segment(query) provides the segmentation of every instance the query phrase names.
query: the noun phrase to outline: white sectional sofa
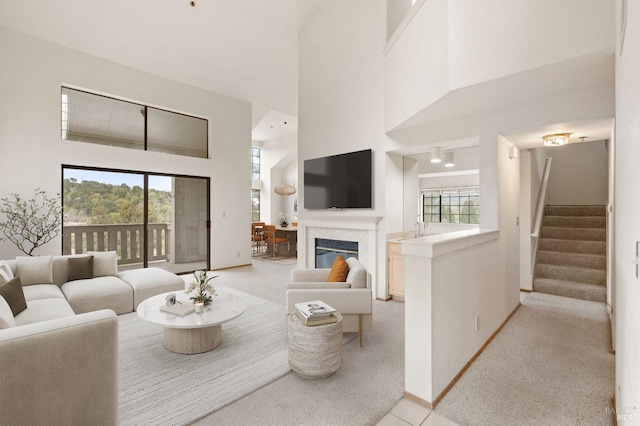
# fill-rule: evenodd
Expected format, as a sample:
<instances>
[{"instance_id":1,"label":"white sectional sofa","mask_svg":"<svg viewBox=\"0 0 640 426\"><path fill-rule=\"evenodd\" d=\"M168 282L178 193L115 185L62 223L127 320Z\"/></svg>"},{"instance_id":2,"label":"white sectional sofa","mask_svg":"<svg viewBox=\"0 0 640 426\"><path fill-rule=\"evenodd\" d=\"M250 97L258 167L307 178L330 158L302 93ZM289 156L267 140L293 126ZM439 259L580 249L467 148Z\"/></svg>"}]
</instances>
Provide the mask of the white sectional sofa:
<instances>
[{"instance_id":1,"label":"white sectional sofa","mask_svg":"<svg viewBox=\"0 0 640 426\"><path fill-rule=\"evenodd\" d=\"M27 308L15 315L4 297L0 297L0 365L4 366L4 374L0 382L0 425L41 424L53 425L118 424L118 324L116 314L132 312L143 299L163 292L184 290L184 280L176 275L158 268L150 268L118 272L115 252L93 252L86 255L59 256L18 257L14 260L0 261L0 285L18 276Z\"/></svg>"}]
</instances>

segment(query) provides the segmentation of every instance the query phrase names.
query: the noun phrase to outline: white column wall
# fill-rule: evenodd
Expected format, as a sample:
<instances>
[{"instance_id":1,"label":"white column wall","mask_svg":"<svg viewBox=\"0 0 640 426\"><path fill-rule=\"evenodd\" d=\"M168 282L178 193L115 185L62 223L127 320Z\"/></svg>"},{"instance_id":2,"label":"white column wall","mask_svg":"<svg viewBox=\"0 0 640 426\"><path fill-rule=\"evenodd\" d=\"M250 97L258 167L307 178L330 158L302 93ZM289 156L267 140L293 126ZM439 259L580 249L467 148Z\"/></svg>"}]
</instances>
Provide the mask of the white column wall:
<instances>
[{"instance_id":1,"label":"white column wall","mask_svg":"<svg viewBox=\"0 0 640 426\"><path fill-rule=\"evenodd\" d=\"M250 220L250 186L251 104L142 72L0 27L0 55L3 59L0 69L0 140L2 144L0 168L4 177L0 189L1 197L11 193L31 195L36 187L43 189L51 196L62 190L62 164L211 177L211 264L215 268L249 263L251 258L247 227ZM209 159L198 158L61 140L60 109L62 83L155 106L209 118ZM37 255L61 253L61 238L58 237L37 251ZM9 242L0 243L0 258L11 258L19 253Z\"/></svg>"},{"instance_id":2,"label":"white column wall","mask_svg":"<svg viewBox=\"0 0 640 426\"><path fill-rule=\"evenodd\" d=\"M385 57L385 68L386 80L385 95L386 109L385 123L388 130L393 128L443 96L449 91L449 69L448 28L448 8L446 0L429 0L414 7L420 7L409 26L405 28Z\"/></svg>"},{"instance_id":3,"label":"white column wall","mask_svg":"<svg viewBox=\"0 0 640 426\"><path fill-rule=\"evenodd\" d=\"M386 155L383 148L386 138L384 131L384 66L382 52L385 44L386 4L384 0L355 0L347 2L336 0L324 0L313 17L300 32L299 75L299 117L298 134L299 216L302 224L307 216L335 219L353 217L383 217L385 209L385 179ZM304 160L370 148L373 150L373 209L346 209L342 211L308 210L304 209ZM377 226L377 239L374 250L376 262L370 269L375 297L386 297L385 227L383 219ZM302 240L299 245L299 256L305 257L306 244Z\"/></svg>"},{"instance_id":4,"label":"white column wall","mask_svg":"<svg viewBox=\"0 0 640 426\"><path fill-rule=\"evenodd\" d=\"M626 1L626 31L624 35L624 45L619 38L616 59L616 131L615 198L614 214L616 231L615 240L615 276L616 282L614 307L616 322L616 395L617 412L628 417L618 418L618 424L637 424L640 417L640 337L640 310L637 305L640 300L640 281L636 275L636 245L640 238L640 184L640 174L638 164L640 156L640 53L640 3L636 1ZM617 1L619 16L625 16L620 12L621 2Z\"/></svg>"}]
</instances>

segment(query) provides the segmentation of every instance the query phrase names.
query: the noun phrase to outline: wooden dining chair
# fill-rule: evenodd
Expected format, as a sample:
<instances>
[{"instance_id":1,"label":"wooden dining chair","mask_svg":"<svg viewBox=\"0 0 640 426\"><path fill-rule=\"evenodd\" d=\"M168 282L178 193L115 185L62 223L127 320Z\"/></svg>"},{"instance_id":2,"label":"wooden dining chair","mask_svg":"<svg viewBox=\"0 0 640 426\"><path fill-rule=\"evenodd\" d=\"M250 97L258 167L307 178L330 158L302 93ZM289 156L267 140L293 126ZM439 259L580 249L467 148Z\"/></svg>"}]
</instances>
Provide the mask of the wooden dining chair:
<instances>
[{"instance_id":1,"label":"wooden dining chair","mask_svg":"<svg viewBox=\"0 0 640 426\"><path fill-rule=\"evenodd\" d=\"M263 233L263 228L265 224L264 222L251 222L251 238L253 249L254 254L258 254L263 251L265 239Z\"/></svg>"},{"instance_id":2,"label":"wooden dining chair","mask_svg":"<svg viewBox=\"0 0 640 426\"><path fill-rule=\"evenodd\" d=\"M277 254L277 248L279 245L286 244L287 246L286 257L289 257L289 238L276 235L276 225L264 225L263 228L264 241L267 247L267 253L263 257L268 257L269 250L271 250L272 256L274 259Z\"/></svg>"}]
</instances>

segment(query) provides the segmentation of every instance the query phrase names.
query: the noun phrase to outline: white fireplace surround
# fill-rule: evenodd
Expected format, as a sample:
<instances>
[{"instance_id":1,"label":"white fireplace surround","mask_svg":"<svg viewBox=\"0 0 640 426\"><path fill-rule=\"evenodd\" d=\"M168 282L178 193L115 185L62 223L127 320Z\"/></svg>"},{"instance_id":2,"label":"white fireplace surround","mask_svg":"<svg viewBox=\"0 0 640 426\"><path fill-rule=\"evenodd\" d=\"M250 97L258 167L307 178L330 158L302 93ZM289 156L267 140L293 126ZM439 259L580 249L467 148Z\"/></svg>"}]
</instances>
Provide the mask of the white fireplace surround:
<instances>
[{"instance_id":1,"label":"white fireplace surround","mask_svg":"<svg viewBox=\"0 0 640 426\"><path fill-rule=\"evenodd\" d=\"M380 217L304 217L300 218L298 233L299 266L305 268L315 268L315 242L316 238L358 242L358 258L370 275L371 285L375 295L377 272L376 251L378 240L378 225L381 219Z\"/></svg>"}]
</instances>

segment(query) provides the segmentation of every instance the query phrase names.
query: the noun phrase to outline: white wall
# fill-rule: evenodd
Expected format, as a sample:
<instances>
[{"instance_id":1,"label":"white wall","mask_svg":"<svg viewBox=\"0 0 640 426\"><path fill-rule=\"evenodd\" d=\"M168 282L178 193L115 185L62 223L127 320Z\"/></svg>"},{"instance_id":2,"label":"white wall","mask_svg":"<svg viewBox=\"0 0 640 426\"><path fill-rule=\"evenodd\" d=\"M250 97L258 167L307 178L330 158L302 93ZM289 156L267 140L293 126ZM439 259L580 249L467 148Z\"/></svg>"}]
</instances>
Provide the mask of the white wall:
<instances>
[{"instance_id":1,"label":"white wall","mask_svg":"<svg viewBox=\"0 0 640 426\"><path fill-rule=\"evenodd\" d=\"M337 219L347 217L383 217L385 210L385 171L387 157L383 148L386 137L384 133L384 68L382 52L385 44L386 4L384 0L354 0L347 2L336 0L324 0L316 13L300 32L299 75L299 123L298 128L299 214L302 225L305 215ZM304 210L303 160L359 150L373 149L373 209L347 209L343 211ZM372 274L372 284L379 297L384 297L386 268L384 221L377 225L376 264L367 266ZM306 244L299 244L299 256L306 258Z\"/></svg>"},{"instance_id":2,"label":"white wall","mask_svg":"<svg viewBox=\"0 0 640 426\"><path fill-rule=\"evenodd\" d=\"M35 187L41 187L51 195L62 190L62 164L211 177L211 263L214 268L250 263L251 256L247 228L250 218L250 181L251 105L246 103L152 75L8 30L0 27L0 55L3 59L0 69L0 91L2 98L0 105L0 140L2 144L0 168L4 177L0 189L2 195L9 193L32 194ZM60 89L62 83L173 110L209 118L209 159L203 159L60 140ZM61 240L59 236L36 254L60 254ZM0 244L0 258L12 257L18 253L11 244L4 242Z\"/></svg>"},{"instance_id":3,"label":"white wall","mask_svg":"<svg viewBox=\"0 0 640 426\"><path fill-rule=\"evenodd\" d=\"M293 196L282 197L274 192L275 187L282 184L286 184L293 185L297 180L297 133L291 133L279 137L262 142L261 151L261 178L262 182L261 195L261 221L272 224L279 224L279 213L284 212L293 213Z\"/></svg>"},{"instance_id":4,"label":"white wall","mask_svg":"<svg viewBox=\"0 0 640 426\"><path fill-rule=\"evenodd\" d=\"M430 0L415 6L420 8L410 24L399 37L385 58L386 85L385 90L386 113L385 118L386 128L391 129L446 94L449 89L448 25L447 21L448 11L447 0Z\"/></svg>"},{"instance_id":5,"label":"white wall","mask_svg":"<svg viewBox=\"0 0 640 426\"><path fill-rule=\"evenodd\" d=\"M495 216L500 232L490 239L474 246L456 242L452 244L452 248L439 248L436 242L430 250L420 247L418 241L407 240L402 245L406 268L405 273L405 388L407 392L432 404L466 364L519 304L519 228L516 220L519 213L520 166L517 159L508 159L508 141L501 136L494 135L492 148L489 135L480 139L488 158L490 152L494 152L493 164L496 178L495 197L500 200ZM479 316L479 329L475 330L475 316Z\"/></svg>"},{"instance_id":6,"label":"white wall","mask_svg":"<svg viewBox=\"0 0 640 426\"><path fill-rule=\"evenodd\" d=\"M608 48L613 40L613 12L610 0L540 0L533 2L490 0L479 2L470 2L466 0L449 0L449 19L450 77L452 89L471 85L528 70L565 59Z\"/></svg>"},{"instance_id":7,"label":"white wall","mask_svg":"<svg viewBox=\"0 0 640 426\"><path fill-rule=\"evenodd\" d=\"M531 261L532 257L531 237L532 221L532 212L535 207L535 198L532 199L533 186L532 183L532 165L531 154L529 150L519 150L517 162L518 160L520 164L520 211L519 215L520 241L520 288L524 290L532 290L532 273L533 273Z\"/></svg>"},{"instance_id":8,"label":"white wall","mask_svg":"<svg viewBox=\"0 0 640 426\"><path fill-rule=\"evenodd\" d=\"M547 205L605 205L608 200L608 154L605 140L565 145L558 147L542 147L534 150L537 158L537 165L544 167L544 158L549 157L553 158L549 179Z\"/></svg>"},{"instance_id":9,"label":"white wall","mask_svg":"<svg viewBox=\"0 0 640 426\"><path fill-rule=\"evenodd\" d=\"M388 39L392 36L396 29L412 7L412 0L386 0L386 34Z\"/></svg>"},{"instance_id":10,"label":"white wall","mask_svg":"<svg viewBox=\"0 0 640 426\"><path fill-rule=\"evenodd\" d=\"M631 415L633 421L619 423L637 424L640 414L640 341L640 310L637 305L640 300L640 282L636 275L635 255L636 251L636 242L640 240L640 193L638 160L640 156L640 80L640 4L636 1L625 1L627 8L626 32L624 36L624 44L618 41L618 52L622 51L622 55L616 56L616 138L615 203L614 209L616 233L615 238L615 277L616 281L614 309L616 313L616 400L618 412ZM621 2L617 1L619 9Z\"/></svg>"},{"instance_id":11,"label":"white wall","mask_svg":"<svg viewBox=\"0 0 640 426\"><path fill-rule=\"evenodd\" d=\"M404 212L404 220L403 231L416 230L416 222L418 221L420 180L418 176L418 162L410 157L404 157L404 172L403 195L403 200L402 205Z\"/></svg>"},{"instance_id":12,"label":"white wall","mask_svg":"<svg viewBox=\"0 0 640 426\"><path fill-rule=\"evenodd\" d=\"M449 176L438 177L420 178L420 188L423 189L442 188L451 187L456 187L479 186L479 175L477 172L476 174Z\"/></svg>"}]
</instances>

